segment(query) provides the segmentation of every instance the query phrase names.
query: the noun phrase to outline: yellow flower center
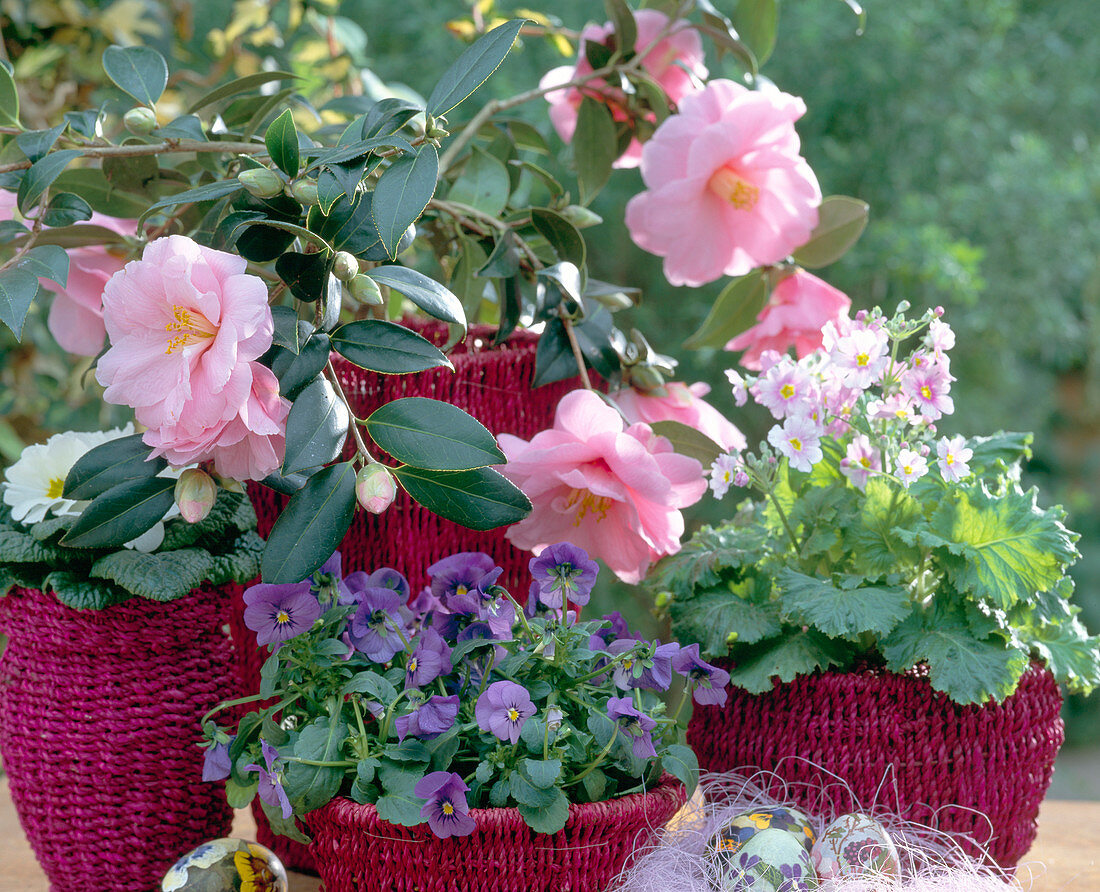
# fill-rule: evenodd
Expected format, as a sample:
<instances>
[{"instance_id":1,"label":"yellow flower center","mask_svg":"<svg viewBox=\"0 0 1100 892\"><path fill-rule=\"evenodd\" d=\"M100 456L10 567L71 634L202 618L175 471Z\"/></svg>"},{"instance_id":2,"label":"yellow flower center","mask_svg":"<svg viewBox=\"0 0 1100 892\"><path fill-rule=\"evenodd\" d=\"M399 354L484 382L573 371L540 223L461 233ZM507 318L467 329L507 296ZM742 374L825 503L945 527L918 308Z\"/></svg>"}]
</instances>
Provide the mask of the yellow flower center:
<instances>
[{"instance_id":1,"label":"yellow flower center","mask_svg":"<svg viewBox=\"0 0 1100 892\"><path fill-rule=\"evenodd\" d=\"M728 470L723 472L721 479L725 482L729 483L732 479L732 472Z\"/></svg>"},{"instance_id":2,"label":"yellow flower center","mask_svg":"<svg viewBox=\"0 0 1100 892\"><path fill-rule=\"evenodd\" d=\"M448 802L444 802L442 808L443 813L448 816L452 815L454 812L454 808L452 804Z\"/></svg>"},{"instance_id":3,"label":"yellow flower center","mask_svg":"<svg viewBox=\"0 0 1100 892\"><path fill-rule=\"evenodd\" d=\"M790 445L794 450L798 452L802 451L802 445L800 439L792 436L789 440Z\"/></svg>"},{"instance_id":4,"label":"yellow flower center","mask_svg":"<svg viewBox=\"0 0 1100 892\"><path fill-rule=\"evenodd\" d=\"M945 458L945 462L949 467L955 463L955 457L949 453Z\"/></svg>"},{"instance_id":5,"label":"yellow flower center","mask_svg":"<svg viewBox=\"0 0 1100 892\"><path fill-rule=\"evenodd\" d=\"M508 709L507 714L508 718L511 722L515 722L519 719L519 714L517 710L513 707Z\"/></svg>"},{"instance_id":6,"label":"yellow flower center","mask_svg":"<svg viewBox=\"0 0 1100 892\"><path fill-rule=\"evenodd\" d=\"M913 473L913 469L911 465L904 465L902 469L904 475L908 476Z\"/></svg>"},{"instance_id":7,"label":"yellow flower center","mask_svg":"<svg viewBox=\"0 0 1100 892\"><path fill-rule=\"evenodd\" d=\"M780 395L785 399L790 399L794 395L795 391L794 387L790 384L784 384L780 389Z\"/></svg>"},{"instance_id":8,"label":"yellow flower center","mask_svg":"<svg viewBox=\"0 0 1100 892\"><path fill-rule=\"evenodd\" d=\"M859 353L856 358L857 365L861 367L866 367L869 362L869 355L865 353Z\"/></svg>"},{"instance_id":9,"label":"yellow flower center","mask_svg":"<svg viewBox=\"0 0 1100 892\"><path fill-rule=\"evenodd\" d=\"M203 339L213 338L218 331L202 314L194 315L186 309L177 305L173 305L173 321L167 323L165 329L169 336L165 353L170 354L176 350Z\"/></svg>"},{"instance_id":10,"label":"yellow flower center","mask_svg":"<svg viewBox=\"0 0 1100 892\"><path fill-rule=\"evenodd\" d=\"M871 462L869 458L865 456L859 458L859 463L863 468L868 469L871 467Z\"/></svg>"},{"instance_id":11,"label":"yellow flower center","mask_svg":"<svg viewBox=\"0 0 1100 892\"><path fill-rule=\"evenodd\" d=\"M468 588L464 585L460 584L456 586L456 594L462 596L460 595L464 595L468 592Z\"/></svg>"},{"instance_id":12,"label":"yellow flower center","mask_svg":"<svg viewBox=\"0 0 1100 892\"><path fill-rule=\"evenodd\" d=\"M280 624L284 624L290 622L290 617L288 613L283 610L279 610L276 615L276 621Z\"/></svg>"},{"instance_id":13,"label":"yellow flower center","mask_svg":"<svg viewBox=\"0 0 1100 892\"><path fill-rule=\"evenodd\" d=\"M896 417L900 419L904 419L908 417L908 410L904 408L897 408L895 412Z\"/></svg>"},{"instance_id":14,"label":"yellow flower center","mask_svg":"<svg viewBox=\"0 0 1100 892\"><path fill-rule=\"evenodd\" d=\"M418 665L418 660L414 657L409 661L408 666L408 672L416 672Z\"/></svg>"},{"instance_id":15,"label":"yellow flower center","mask_svg":"<svg viewBox=\"0 0 1100 892\"><path fill-rule=\"evenodd\" d=\"M920 388L920 392L922 396L926 399L932 399L932 393L931 388L927 385L925 385Z\"/></svg>"},{"instance_id":16,"label":"yellow flower center","mask_svg":"<svg viewBox=\"0 0 1100 892\"><path fill-rule=\"evenodd\" d=\"M55 477L50 480L46 498L53 499L61 498L64 485L64 479L59 477Z\"/></svg>"},{"instance_id":17,"label":"yellow flower center","mask_svg":"<svg viewBox=\"0 0 1100 892\"><path fill-rule=\"evenodd\" d=\"M595 495L587 490L581 490L573 489L565 504L566 509L570 509L575 506L579 506L575 516L573 525L577 528L590 511L596 515L595 520L598 522L606 518L608 511L612 504L612 499Z\"/></svg>"},{"instance_id":18,"label":"yellow flower center","mask_svg":"<svg viewBox=\"0 0 1100 892\"><path fill-rule=\"evenodd\" d=\"M752 210L758 202L760 193L759 187L753 185L741 177L728 166L723 166L713 174L708 182L708 189L720 198L728 202L737 210Z\"/></svg>"}]
</instances>

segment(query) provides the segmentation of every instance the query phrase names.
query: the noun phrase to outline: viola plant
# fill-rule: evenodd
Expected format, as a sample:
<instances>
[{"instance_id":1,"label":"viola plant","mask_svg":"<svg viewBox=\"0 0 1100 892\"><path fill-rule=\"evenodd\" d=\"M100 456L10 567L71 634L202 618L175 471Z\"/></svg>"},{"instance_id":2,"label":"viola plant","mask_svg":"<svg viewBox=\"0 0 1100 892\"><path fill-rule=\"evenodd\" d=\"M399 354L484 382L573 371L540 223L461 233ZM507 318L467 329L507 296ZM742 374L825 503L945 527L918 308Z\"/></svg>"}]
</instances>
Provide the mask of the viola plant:
<instances>
[{"instance_id":1,"label":"viola plant","mask_svg":"<svg viewBox=\"0 0 1100 892\"><path fill-rule=\"evenodd\" d=\"M828 668L882 667L899 673L925 663L933 686L961 704L1000 700L1012 693L1031 660L1045 665L1072 691L1087 692L1100 684L1100 638L1089 636L1070 601L1074 584L1065 571L1079 556L1060 507L1040 508L1036 491L1021 488L1021 465L1029 456L1030 434L1004 433L980 437L943 434L937 427L953 410L949 355L955 336L938 309L908 320L904 303L891 319L876 310L826 322L818 348L795 359L768 348L758 353L759 375L727 372L738 404L754 398L776 421L759 451L718 454L710 469L710 489L720 499L731 489L753 489L759 496L741 502L730 522L696 533L679 554L664 560L651 580L680 640L698 642L702 655L733 659L732 682L757 694L796 676Z\"/></svg>"},{"instance_id":2,"label":"viola plant","mask_svg":"<svg viewBox=\"0 0 1100 892\"><path fill-rule=\"evenodd\" d=\"M694 789L698 768L692 751L682 743L685 702L725 702L726 672L701 660L697 649L640 639L616 615L581 622L570 605L587 603L599 568L579 547L557 542L531 561L532 585L525 608L495 582L501 571L485 553L458 553L429 567L431 585L410 601L407 580L391 568L342 575L338 554L302 583L288 586L260 584L247 590L245 621L270 648L259 695L224 704L219 709L262 700L266 705L242 717L235 727L216 724L213 712L205 723L206 779L225 779L230 803L239 808L258 795L279 832L297 834L291 816L307 814L339 796L374 805L382 819L409 827L425 823L437 837L466 836L476 829L470 809L515 806L534 831L554 834L566 824L570 803L596 802L651 788L666 771ZM684 690L670 714L662 698L679 675Z\"/></svg>"}]
</instances>

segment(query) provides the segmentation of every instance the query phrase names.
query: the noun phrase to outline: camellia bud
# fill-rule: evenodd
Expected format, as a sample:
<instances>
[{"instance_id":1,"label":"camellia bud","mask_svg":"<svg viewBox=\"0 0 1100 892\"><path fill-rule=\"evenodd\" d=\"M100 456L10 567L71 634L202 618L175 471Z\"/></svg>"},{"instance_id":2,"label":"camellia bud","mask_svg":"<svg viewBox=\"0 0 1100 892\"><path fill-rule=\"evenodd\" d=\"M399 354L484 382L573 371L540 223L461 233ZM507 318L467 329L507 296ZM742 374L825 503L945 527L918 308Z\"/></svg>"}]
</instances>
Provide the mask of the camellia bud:
<instances>
[{"instance_id":1,"label":"camellia bud","mask_svg":"<svg viewBox=\"0 0 1100 892\"><path fill-rule=\"evenodd\" d=\"M178 479L174 489L175 501L184 520L190 523L197 523L208 515L216 500L216 487L212 478L204 471L192 468L184 471Z\"/></svg>"},{"instance_id":2,"label":"camellia bud","mask_svg":"<svg viewBox=\"0 0 1100 892\"><path fill-rule=\"evenodd\" d=\"M672 594L667 591L661 591L656 596L655 603L656 607L664 609L672 602Z\"/></svg>"},{"instance_id":3,"label":"camellia bud","mask_svg":"<svg viewBox=\"0 0 1100 892\"><path fill-rule=\"evenodd\" d=\"M315 205L318 201L318 188L315 182L307 180L298 180L291 184L287 190L289 195L301 204L307 206Z\"/></svg>"},{"instance_id":4,"label":"camellia bud","mask_svg":"<svg viewBox=\"0 0 1100 892\"><path fill-rule=\"evenodd\" d=\"M646 392L661 391L665 385L664 377L651 365L638 364L630 367L630 380L632 385L638 389Z\"/></svg>"},{"instance_id":5,"label":"camellia bud","mask_svg":"<svg viewBox=\"0 0 1100 892\"><path fill-rule=\"evenodd\" d=\"M359 503L367 512L379 514L386 510L395 500L397 493L396 482L388 467L376 462L372 462L362 468L357 475L355 487L356 496Z\"/></svg>"},{"instance_id":6,"label":"camellia bud","mask_svg":"<svg viewBox=\"0 0 1100 892\"><path fill-rule=\"evenodd\" d=\"M360 303L367 306L381 306L384 302L379 286L370 276L360 274L355 276L348 284L348 289L352 297Z\"/></svg>"},{"instance_id":7,"label":"camellia bud","mask_svg":"<svg viewBox=\"0 0 1100 892\"><path fill-rule=\"evenodd\" d=\"M560 212L563 217L577 228L582 229L597 225L603 222L602 217L585 207L578 205L570 205Z\"/></svg>"},{"instance_id":8,"label":"camellia bud","mask_svg":"<svg viewBox=\"0 0 1100 892\"><path fill-rule=\"evenodd\" d=\"M244 188L253 196L265 199L274 197L280 194L283 190L284 185L282 179L274 172L265 168L254 168L240 173L237 178Z\"/></svg>"},{"instance_id":9,"label":"camellia bud","mask_svg":"<svg viewBox=\"0 0 1100 892\"><path fill-rule=\"evenodd\" d=\"M359 274L359 264L355 256L345 251L340 251L335 254L332 271L334 276L339 280L345 282L349 282Z\"/></svg>"},{"instance_id":10,"label":"camellia bud","mask_svg":"<svg viewBox=\"0 0 1100 892\"><path fill-rule=\"evenodd\" d=\"M148 107L140 106L131 109L124 115L123 122L127 129L132 133L143 136L151 133L157 127L157 120L154 111Z\"/></svg>"},{"instance_id":11,"label":"camellia bud","mask_svg":"<svg viewBox=\"0 0 1100 892\"><path fill-rule=\"evenodd\" d=\"M738 639L740 635L736 632L730 632L726 638L726 642L727 646L732 646Z\"/></svg>"}]
</instances>

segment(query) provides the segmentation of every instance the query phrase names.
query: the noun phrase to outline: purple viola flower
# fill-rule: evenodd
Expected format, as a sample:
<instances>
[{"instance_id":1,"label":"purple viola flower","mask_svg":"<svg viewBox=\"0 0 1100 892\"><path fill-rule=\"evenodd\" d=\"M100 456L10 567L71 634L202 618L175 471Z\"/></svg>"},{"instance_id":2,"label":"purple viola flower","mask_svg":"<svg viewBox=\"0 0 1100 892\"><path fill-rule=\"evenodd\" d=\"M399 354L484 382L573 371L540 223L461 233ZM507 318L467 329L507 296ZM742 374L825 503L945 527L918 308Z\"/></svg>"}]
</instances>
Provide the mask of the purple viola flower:
<instances>
[{"instance_id":1,"label":"purple viola flower","mask_svg":"<svg viewBox=\"0 0 1100 892\"><path fill-rule=\"evenodd\" d=\"M257 634L257 644L261 646L274 642L280 644L308 630L321 615L322 608L308 581L294 584L256 584L244 592L245 609L243 615L246 626Z\"/></svg>"},{"instance_id":2,"label":"purple viola flower","mask_svg":"<svg viewBox=\"0 0 1100 892\"><path fill-rule=\"evenodd\" d=\"M646 646L633 639L619 639L608 645L607 652L617 655L633 651L637 653L617 663L613 672L613 679L617 687L623 690L638 688L661 691L666 691L670 687L672 678L672 659L679 651L679 645L675 643L662 645L656 641L647 655Z\"/></svg>"},{"instance_id":3,"label":"purple viola flower","mask_svg":"<svg viewBox=\"0 0 1100 892\"><path fill-rule=\"evenodd\" d=\"M351 603L350 597L351 593L346 581L342 578L342 558L340 552L336 551L324 564L309 577L312 589L316 592L319 600L324 601L332 601L335 595L335 600L341 604Z\"/></svg>"},{"instance_id":4,"label":"purple viola flower","mask_svg":"<svg viewBox=\"0 0 1100 892\"><path fill-rule=\"evenodd\" d=\"M518 742L521 730L526 720L537 712L529 693L523 686L510 681L503 680L492 683L478 699L475 706L475 716L479 727L484 731L490 732L499 739L508 741L514 745Z\"/></svg>"},{"instance_id":5,"label":"purple viola flower","mask_svg":"<svg viewBox=\"0 0 1100 892\"><path fill-rule=\"evenodd\" d=\"M406 665L406 688L419 688L428 685L438 677L449 673L451 669L451 648L437 631L430 627L423 630L417 638L415 647Z\"/></svg>"},{"instance_id":6,"label":"purple viola flower","mask_svg":"<svg viewBox=\"0 0 1100 892\"><path fill-rule=\"evenodd\" d=\"M699 643L695 643L681 648L679 653L672 660L673 669L688 680L695 701L702 705L711 705L724 706L727 700L727 693L725 689L729 682L730 676L725 670L707 663L701 659Z\"/></svg>"},{"instance_id":7,"label":"purple viola flower","mask_svg":"<svg viewBox=\"0 0 1100 892\"><path fill-rule=\"evenodd\" d=\"M476 823L469 815L469 808L465 795L469 788L459 775L450 772L438 771L429 773L415 785L414 792L416 796L427 800L420 812L420 816L427 819L431 831L439 838L447 838L453 836L469 836L476 828Z\"/></svg>"},{"instance_id":8,"label":"purple viola flower","mask_svg":"<svg viewBox=\"0 0 1100 892\"><path fill-rule=\"evenodd\" d=\"M405 647L402 636L405 623L401 611L404 601L399 593L389 588L366 588L359 597L359 606L352 618L350 626L351 641L359 651L375 662L384 663L389 661L397 652Z\"/></svg>"},{"instance_id":9,"label":"purple viola flower","mask_svg":"<svg viewBox=\"0 0 1100 892\"><path fill-rule=\"evenodd\" d=\"M599 571L597 563L591 560L583 549L566 542L548 546L536 557L529 562L529 570L540 591L540 600L549 607L562 609L568 601L582 606L588 602Z\"/></svg>"},{"instance_id":10,"label":"purple viola flower","mask_svg":"<svg viewBox=\"0 0 1100 892\"><path fill-rule=\"evenodd\" d=\"M479 552L462 552L443 559L428 567L427 571L431 579L431 588L436 597L449 605L449 597L456 595L463 595L476 587L483 577L495 567L495 561L489 555Z\"/></svg>"},{"instance_id":11,"label":"purple viola flower","mask_svg":"<svg viewBox=\"0 0 1100 892\"><path fill-rule=\"evenodd\" d=\"M593 650L605 650L610 643L620 639L640 640L636 634L631 632L626 621L619 611L615 611L601 618L610 625L597 631L590 639L589 648Z\"/></svg>"},{"instance_id":12,"label":"purple viola flower","mask_svg":"<svg viewBox=\"0 0 1100 892\"><path fill-rule=\"evenodd\" d=\"M415 707L413 711L396 719L394 724L400 741L409 735L422 739L432 739L447 731L454 725L459 709L459 695L445 696L434 696Z\"/></svg>"},{"instance_id":13,"label":"purple viola flower","mask_svg":"<svg viewBox=\"0 0 1100 892\"><path fill-rule=\"evenodd\" d=\"M214 781L223 780L229 777L231 772L231 763L229 755L229 748L235 735L222 742L217 742L205 750L202 777L202 781Z\"/></svg>"},{"instance_id":14,"label":"purple viola flower","mask_svg":"<svg viewBox=\"0 0 1100 892\"><path fill-rule=\"evenodd\" d=\"M430 613L443 609L443 604L441 600L435 596L430 587L426 587L416 596L410 601L408 605L415 615L425 616Z\"/></svg>"},{"instance_id":15,"label":"purple viola flower","mask_svg":"<svg viewBox=\"0 0 1100 892\"><path fill-rule=\"evenodd\" d=\"M279 774L279 758L276 749L265 740L261 739L262 754L265 762L265 768L253 763L245 766L244 771L257 771L259 775L258 795L262 801L270 805L280 807L283 818L289 818L292 813L292 808L286 793L282 786Z\"/></svg>"},{"instance_id":16,"label":"purple viola flower","mask_svg":"<svg viewBox=\"0 0 1100 892\"><path fill-rule=\"evenodd\" d=\"M657 754L654 745L651 734L657 725L656 721L638 710L628 696L621 698L610 698L607 705L607 714L631 740L634 755L639 758L655 758Z\"/></svg>"}]
</instances>

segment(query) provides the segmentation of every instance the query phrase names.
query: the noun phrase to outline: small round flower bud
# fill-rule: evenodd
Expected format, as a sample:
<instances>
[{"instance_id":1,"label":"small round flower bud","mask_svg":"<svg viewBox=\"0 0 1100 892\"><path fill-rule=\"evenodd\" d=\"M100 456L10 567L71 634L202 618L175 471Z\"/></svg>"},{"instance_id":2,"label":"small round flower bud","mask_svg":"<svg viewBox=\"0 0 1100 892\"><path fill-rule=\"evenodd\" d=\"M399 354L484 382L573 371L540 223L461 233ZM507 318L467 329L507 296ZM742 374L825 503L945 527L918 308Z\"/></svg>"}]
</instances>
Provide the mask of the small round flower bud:
<instances>
[{"instance_id":1,"label":"small round flower bud","mask_svg":"<svg viewBox=\"0 0 1100 892\"><path fill-rule=\"evenodd\" d=\"M355 276L348 284L348 289L352 297L360 303L369 306L381 306L384 302L380 289L376 282L368 276L361 274Z\"/></svg>"},{"instance_id":2,"label":"small round flower bud","mask_svg":"<svg viewBox=\"0 0 1100 892\"><path fill-rule=\"evenodd\" d=\"M344 282L348 282L355 278L359 272L359 265L355 256L345 251L340 251L335 254L332 271L334 276L339 280Z\"/></svg>"},{"instance_id":3,"label":"small round flower bud","mask_svg":"<svg viewBox=\"0 0 1100 892\"><path fill-rule=\"evenodd\" d=\"M189 523L197 523L208 515L215 502L217 494L214 480L204 471L193 468L184 471L178 479L174 489L174 498L183 519Z\"/></svg>"},{"instance_id":4,"label":"small round flower bud","mask_svg":"<svg viewBox=\"0 0 1100 892\"><path fill-rule=\"evenodd\" d=\"M306 180L297 180L288 187L288 194L302 205L308 206L317 204L318 200L318 191L316 182Z\"/></svg>"},{"instance_id":5,"label":"small round flower bud","mask_svg":"<svg viewBox=\"0 0 1100 892\"><path fill-rule=\"evenodd\" d=\"M570 205L561 211L561 215L578 229L582 229L597 225L603 222L602 217L585 207L578 205Z\"/></svg>"},{"instance_id":6,"label":"small round flower bud","mask_svg":"<svg viewBox=\"0 0 1100 892\"><path fill-rule=\"evenodd\" d=\"M359 503L367 512L379 514L386 510L395 500L397 493L396 482L388 467L376 462L372 462L362 468L357 475L355 487L356 496Z\"/></svg>"},{"instance_id":7,"label":"small round flower bud","mask_svg":"<svg viewBox=\"0 0 1100 892\"><path fill-rule=\"evenodd\" d=\"M562 710L554 705L547 708L546 717L548 731L552 734L556 733L560 728L562 724L564 716Z\"/></svg>"},{"instance_id":8,"label":"small round flower bud","mask_svg":"<svg viewBox=\"0 0 1100 892\"><path fill-rule=\"evenodd\" d=\"M657 608L665 608L672 602L672 594L667 591L661 591L656 595L655 604Z\"/></svg>"},{"instance_id":9,"label":"small round flower bud","mask_svg":"<svg viewBox=\"0 0 1100 892\"><path fill-rule=\"evenodd\" d=\"M143 136L151 133L157 127L157 121L155 113L152 109L142 106L130 109L124 116L123 121L127 129L132 133Z\"/></svg>"},{"instance_id":10,"label":"small round flower bud","mask_svg":"<svg viewBox=\"0 0 1100 892\"><path fill-rule=\"evenodd\" d=\"M726 642L727 646L733 645L738 639L740 635L736 632L730 632L726 638Z\"/></svg>"},{"instance_id":11,"label":"small round flower bud","mask_svg":"<svg viewBox=\"0 0 1100 892\"><path fill-rule=\"evenodd\" d=\"M643 391L650 392L663 389L665 384L664 376L651 365L639 365L630 367L630 379L633 386Z\"/></svg>"},{"instance_id":12,"label":"small round flower bud","mask_svg":"<svg viewBox=\"0 0 1100 892\"><path fill-rule=\"evenodd\" d=\"M425 135L430 139L441 139L450 135L446 129L436 125L428 128Z\"/></svg>"},{"instance_id":13,"label":"small round flower bud","mask_svg":"<svg viewBox=\"0 0 1100 892\"><path fill-rule=\"evenodd\" d=\"M255 168L244 171L238 175L238 180L250 194L258 198L273 198L281 193L284 185L282 179L274 172L265 168Z\"/></svg>"},{"instance_id":14,"label":"small round flower bud","mask_svg":"<svg viewBox=\"0 0 1100 892\"><path fill-rule=\"evenodd\" d=\"M896 312L903 313L909 310L911 306L910 302L907 300L902 300L897 306Z\"/></svg>"}]
</instances>

